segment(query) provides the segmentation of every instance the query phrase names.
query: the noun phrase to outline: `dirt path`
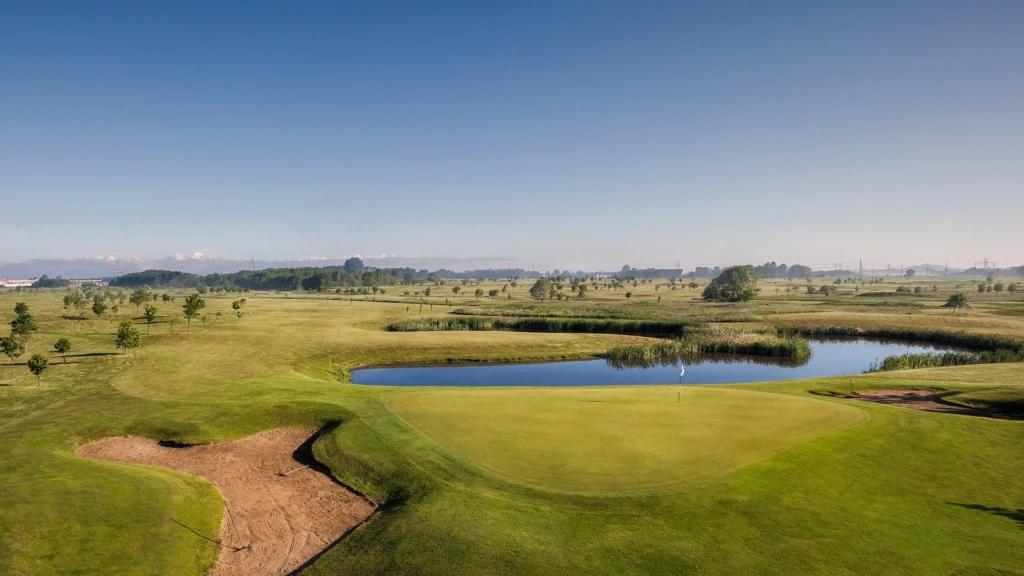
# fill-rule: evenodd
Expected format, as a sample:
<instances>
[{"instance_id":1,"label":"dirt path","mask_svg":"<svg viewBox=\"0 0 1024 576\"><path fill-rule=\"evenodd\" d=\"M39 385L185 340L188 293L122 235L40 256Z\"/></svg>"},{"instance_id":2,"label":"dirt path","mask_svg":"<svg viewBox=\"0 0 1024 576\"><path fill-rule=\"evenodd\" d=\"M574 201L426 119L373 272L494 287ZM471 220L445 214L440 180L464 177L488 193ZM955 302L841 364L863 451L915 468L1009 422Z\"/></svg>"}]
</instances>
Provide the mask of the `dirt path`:
<instances>
[{"instance_id":1,"label":"dirt path","mask_svg":"<svg viewBox=\"0 0 1024 576\"><path fill-rule=\"evenodd\" d=\"M366 520L376 509L372 503L353 493L313 467L302 469L283 477L276 475L313 462L308 443L315 430L290 428L272 430L231 442L180 448L160 446L156 441L139 437L115 437L107 438L79 447L77 454L89 458L162 467L195 475L211 483L218 489L231 511L243 543L252 547L237 551L237 538L226 513L223 519L219 536L221 551L216 565L209 573L214 576L257 575L281 575L290 573L329 547L350 530ZM190 536L183 526L182 537Z\"/></svg>"},{"instance_id":2,"label":"dirt path","mask_svg":"<svg viewBox=\"0 0 1024 576\"><path fill-rule=\"evenodd\" d=\"M973 409L943 401L934 392L913 390L872 390L853 395L842 396L846 398L925 411L1003 419L1013 419L1010 417L995 413Z\"/></svg>"}]
</instances>

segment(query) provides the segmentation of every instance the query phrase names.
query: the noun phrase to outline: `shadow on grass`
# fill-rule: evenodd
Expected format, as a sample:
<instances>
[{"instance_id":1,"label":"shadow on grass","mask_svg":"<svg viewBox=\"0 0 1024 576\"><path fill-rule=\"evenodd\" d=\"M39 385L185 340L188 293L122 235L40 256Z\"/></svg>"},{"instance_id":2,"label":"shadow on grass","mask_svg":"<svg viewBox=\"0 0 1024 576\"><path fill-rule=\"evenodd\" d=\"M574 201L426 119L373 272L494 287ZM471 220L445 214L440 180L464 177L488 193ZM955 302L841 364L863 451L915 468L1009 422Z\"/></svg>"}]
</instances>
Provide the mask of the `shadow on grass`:
<instances>
[{"instance_id":1,"label":"shadow on grass","mask_svg":"<svg viewBox=\"0 0 1024 576\"><path fill-rule=\"evenodd\" d=\"M968 504L948 502L948 504L978 511L985 512L998 516L1007 518L1016 523L1024 531L1024 508L1015 509L996 507L992 507L976 504Z\"/></svg>"},{"instance_id":2,"label":"shadow on grass","mask_svg":"<svg viewBox=\"0 0 1024 576\"><path fill-rule=\"evenodd\" d=\"M98 357L122 355L120 352L89 352L91 353L72 354L67 355L70 358L75 358Z\"/></svg>"},{"instance_id":3,"label":"shadow on grass","mask_svg":"<svg viewBox=\"0 0 1024 576\"><path fill-rule=\"evenodd\" d=\"M183 523L176 519L172 518L171 517L171 521L191 532L197 536L212 543L219 545L219 546L231 549L237 549L232 546L225 544L223 544L220 540L214 539L204 535Z\"/></svg>"}]
</instances>

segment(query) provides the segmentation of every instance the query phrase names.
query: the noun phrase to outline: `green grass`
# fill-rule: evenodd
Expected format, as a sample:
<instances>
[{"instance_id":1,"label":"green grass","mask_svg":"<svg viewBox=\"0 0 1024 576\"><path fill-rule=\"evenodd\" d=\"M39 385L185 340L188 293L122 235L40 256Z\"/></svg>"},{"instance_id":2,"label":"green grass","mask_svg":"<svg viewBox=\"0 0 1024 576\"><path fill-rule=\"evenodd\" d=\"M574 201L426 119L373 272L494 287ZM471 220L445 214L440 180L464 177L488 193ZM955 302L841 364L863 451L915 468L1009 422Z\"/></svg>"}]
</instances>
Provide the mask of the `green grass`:
<instances>
[{"instance_id":1,"label":"green grass","mask_svg":"<svg viewBox=\"0 0 1024 576\"><path fill-rule=\"evenodd\" d=\"M1024 534L1019 517L1024 501L1024 422L935 414L826 397L856 389L916 388L939 390L948 401L1002 409L1024 400L1024 364L992 364L878 373L857 377L686 389L688 405L675 405L675 387L577 389L445 390L378 388L341 383L336 375L357 365L402 361L580 357L647 340L626 335L498 332L386 332L386 323L421 317L414 304L340 300L298 295L249 295L246 318L193 323L193 333L169 332L169 314L181 306L157 303L161 315L135 357L83 355L67 366L53 365L37 388L21 358L14 381L0 368L0 574L204 574L216 550L194 533L216 535L222 510L211 486L167 470L82 460L72 454L76 444L111 434L134 434L191 443L225 441L279 426L329 426L313 450L339 479L383 503L379 514L308 568L307 574L968 574L1024 574ZM1020 297L987 296L960 316L936 309L895 310L850 305L852 298L783 295L766 283L758 300L730 309L776 326L853 326L867 328L966 330L1015 338L1024 337L1024 317L999 313L1019 305ZM110 320L89 320L77 335L61 317L60 293L0 294L0 321L7 322L15 300L27 300L41 325L30 345L37 352L69 333L79 354L115 353ZM640 284L631 303L612 291L598 290L585 306L638 307L683 311L700 307L693 293ZM231 296L208 297L207 312L230 311ZM870 421L833 427L835 419L868 413ZM692 416L700 426L671 426L678 415ZM702 452L701 433L722 450ZM931 301L937 308L948 285Z\"/></svg>"},{"instance_id":2,"label":"green grass","mask_svg":"<svg viewBox=\"0 0 1024 576\"><path fill-rule=\"evenodd\" d=\"M736 390L686 387L678 404L674 387L641 388L608 387L587 389L515 390L437 390L397 395L388 402L389 408L421 432L458 457L499 476L544 489L595 492L643 490L711 479L818 437L854 426L867 420L867 414L853 407L796 397Z\"/></svg>"}]
</instances>

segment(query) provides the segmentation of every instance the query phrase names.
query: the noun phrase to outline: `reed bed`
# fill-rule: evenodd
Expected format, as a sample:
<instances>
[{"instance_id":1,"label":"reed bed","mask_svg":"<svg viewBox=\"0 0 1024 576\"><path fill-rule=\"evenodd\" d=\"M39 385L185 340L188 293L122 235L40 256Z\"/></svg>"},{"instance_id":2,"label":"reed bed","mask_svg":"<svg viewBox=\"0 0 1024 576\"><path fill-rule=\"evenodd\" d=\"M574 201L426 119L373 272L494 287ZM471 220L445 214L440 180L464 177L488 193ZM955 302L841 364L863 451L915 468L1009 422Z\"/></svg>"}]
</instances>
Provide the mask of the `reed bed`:
<instances>
[{"instance_id":1,"label":"reed bed","mask_svg":"<svg viewBox=\"0 0 1024 576\"><path fill-rule=\"evenodd\" d=\"M965 331L949 331L938 329L906 328L885 328L863 329L847 326L796 326L778 328L779 335L797 335L807 337L871 337L942 344L984 351L1008 350L1019 353L1024 352L1024 341L1004 336L977 333Z\"/></svg>"},{"instance_id":2,"label":"reed bed","mask_svg":"<svg viewBox=\"0 0 1024 576\"><path fill-rule=\"evenodd\" d=\"M796 336L780 336L772 334L762 334L755 330L739 330L705 329L692 331L681 338L643 344L618 346L610 348L606 354L610 363L619 366L634 366L677 363L684 359L706 354L742 354L756 356L795 358L806 358L810 356L810 346L806 339Z\"/></svg>"}]
</instances>

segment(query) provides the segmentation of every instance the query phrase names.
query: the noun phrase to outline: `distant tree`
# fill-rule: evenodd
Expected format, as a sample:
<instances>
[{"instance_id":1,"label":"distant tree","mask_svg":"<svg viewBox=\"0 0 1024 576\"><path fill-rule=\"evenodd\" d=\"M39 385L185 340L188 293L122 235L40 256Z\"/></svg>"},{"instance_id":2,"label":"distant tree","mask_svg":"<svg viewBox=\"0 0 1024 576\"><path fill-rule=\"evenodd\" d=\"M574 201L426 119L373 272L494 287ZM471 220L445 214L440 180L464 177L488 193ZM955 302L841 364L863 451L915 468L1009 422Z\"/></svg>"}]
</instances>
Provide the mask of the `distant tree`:
<instances>
[{"instance_id":1,"label":"distant tree","mask_svg":"<svg viewBox=\"0 0 1024 576\"><path fill-rule=\"evenodd\" d=\"M461 290L461 286L457 285L454 285L451 290L454 293L452 294L458 295L459 291Z\"/></svg>"},{"instance_id":2,"label":"distant tree","mask_svg":"<svg viewBox=\"0 0 1024 576\"><path fill-rule=\"evenodd\" d=\"M995 278L991 275L986 276L986 280L988 283L992 283L994 279Z\"/></svg>"},{"instance_id":3,"label":"distant tree","mask_svg":"<svg viewBox=\"0 0 1024 576\"><path fill-rule=\"evenodd\" d=\"M816 288L812 285L807 285L806 290L807 294L814 294L817 292Z\"/></svg>"},{"instance_id":4,"label":"distant tree","mask_svg":"<svg viewBox=\"0 0 1024 576\"><path fill-rule=\"evenodd\" d=\"M140 306L144 303L150 301L151 295L148 287L144 286L133 291L129 299L130 303L136 306L136 314L138 314Z\"/></svg>"},{"instance_id":5,"label":"distant tree","mask_svg":"<svg viewBox=\"0 0 1024 576\"><path fill-rule=\"evenodd\" d=\"M503 285L501 289L501 293L506 293L509 286L507 283Z\"/></svg>"},{"instance_id":6,"label":"distant tree","mask_svg":"<svg viewBox=\"0 0 1024 576\"><path fill-rule=\"evenodd\" d=\"M232 309L236 311L240 310L242 305L240 301L236 300L231 303L231 305Z\"/></svg>"},{"instance_id":7,"label":"distant tree","mask_svg":"<svg viewBox=\"0 0 1024 576\"><path fill-rule=\"evenodd\" d=\"M967 304L968 298L967 294L962 292L956 292L947 297L946 307L950 308L952 312L958 312Z\"/></svg>"},{"instance_id":8,"label":"distant tree","mask_svg":"<svg viewBox=\"0 0 1024 576\"><path fill-rule=\"evenodd\" d=\"M474 293L475 299L478 300L484 293L483 289L477 288Z\"/></svg>"},{"instance_id":9,"label":"distant tree","mask_svg":"<svg viewBox=\"0 0 1024 576\"><path fill-rule=\"evenodd\" d=\"M994 284L993 288L995 292L1001 292L1003 291L1005 287L1003 283L1002 282L998 282Z\"/></svg>"},{"instance_id":10,"label":"distant tree","mask_svg":"<svg viewBox=\"0 0 1024 576\"><path fill-rule=\"evenodd\" d=\"M1015 293L1018 289L1018 284L1014 282L1015 283L1010 283L1007 288L1010 293Z\"/></svg>"},{"instance_id":11,"label":"distant tree","mask_svg":"<svg viewBox=\"0 0 1024 576\"><path fill-rule=\"evenodd\" d=\"M346 272L361 272L364 268L364 263L359 257L353 257L348 259L344 262L343 267Z\"/></svg>"},{"instance_id":12,"label":"distant tree","mask_svg":"<svg viewBox=\"0 0 1024 576\"><path fill-rule=\"evenodd\" d=\"M924 291L923 290L921 286L916 286L914 289L914 293L916 294L920 294Z\"/></svg>"},{"instance_id":13,"label":"distant tree","mask_svg":"<svg viewBox=\"0 0 1024 576\"><path fill-rule=\"evenodd\" d=\"M751 299L755 296L758 277L756 270L749 265L733 266L725 269L719 275L713 279L703 292L703 299L708 300L726 302L733 302L746 301Z\"/></svg>"},{"instance_id":14,"label":"distant tree","mask_svg":"<svg viewBox=\"0 0 1024 576\"><path fill-rule=\"evenodd\" d=\"M136 348L140 345L140 335L139 330L135 329L131 321L126 320L120 323L116 334L115 345L117 348L123 350L123 353L127 355L129 350Z\"/></svg>"},{"instance_id":15,"label":"distant tree","mask_svg":"<svg viewBox=\"0 0 1024 576\"><path fill-rule=\"evenodd\" d=\"M632 298L632 292L626 292L625 295L626 299L628 300Z\"/></svg>"},{"instance_id":16,"label":"distant tree","mask_svg":"<svg viewBox=\"0 0 1024 576\"><path fill-rule=\"evenodd\" d=\"M65 337L61 337L53 344L54 351L62 355L63 359L63 363L67 364L66 363L66 354L72 350L72 344L70 340Z\"/></svg>"},{"instance_id":17,"label":"distant tree","mask_svg":"<svg viewBox=\"0 0 1024 576\"><path fill-rule=\"evenodd\" d=\"M42 354L33 354L28 361L28 367L32 374L36 375L37 379L37 385L41 384L41 374L45 371L48 366L49 362L48 358Z\"/></svg>"},{"instance_id":18,"label":"distant tree","mask_svg":"<svg viewBox=\"0 0 1024 576\"><path fill-rule=\"evenodd\" d=\"M699 284L695 281L691 281L688 285L689 288L691 289L695 289L699 287Z\"/></svg>"},{"instance_id":19,"label":"distant tree","mask_svg":"<svg viewBox=\"0 0 1024 576\"><path fill-rule=\"evenodd\" d=\"M425 296L429 297L431 294L431 287L427 286L423 292Z\"/></svg>"},{"instance_id":20,"label":"distant tree","mask_svg":"<svg viewBox=\"0 0 1024 576\"><path fill-rule=\"evenodd\" d=\"M36 332L38 328L34 317L30 314L28 305L23 302L17 302L15 308L16 318L10 322L11 330L11 336L15 338L22 346L24 351L28 352L28 344L32 334Z\"/></svg>"},{"instance_id":21,"label":"distant tree","mask_svg":"<svg viewBox=\"0 0 1024 576\"><path fill-rule=\"evenodd\" d=\"M914 277L916 273L914 269L907 269L905 272L904 276L909 279Z\"/></svg>"},{"instance_id":22,"label":"distant tree","mask_svg":"<svg viewBox=\"0 0 1024 576\"><path fill-rule=\"evenodd\" d=\"M986 288L986 284L984 283L980 283L977 285L977 289L979 293L984 293Z\"/></svg>"},{"instance_id":23,"label":"distant tree","mask_svg":"<svg viewBox=\"0 0 1024 576\"><path fill-rule=\"evenodd\" d=\"M543 300L551 297L551 293L554 289L551 281L546 277L540 277L530 289L529 292L532 298Z\"/></svg>"},{"instance_id":24,"label":"distant tree","mask_svg":"<svg viewBox=\"0 0 1024 576\"><path fill-rule=\"evenodd\" d=\"M105 313L107 309L107 305L103 299L98 298L93 301L92 311L97 317L101 317Z\"/></svg>"},{"instance_id":25,"label":"distant tree","mask_svg":"<svg viewBox=\"0 0 1024 576\"><path fill-rule=\"evenodd\" d=\"M186 298L183 307L183 314L187 321L186 332L189 332L191 320L199 316L202 309L207 305L198 293L193 293Z\"/></svg>"},{"instance_id":26,"label":"distant tree","mask_svg":"<svg viewBox=\"0 0 1024 576\"><path fill-rule=\"evenodd\" d=\"M493 300L500 292L498 289L492 289L488 291L488 296Z\"/></svg>"},{"instance_id":27,"label":"distant tree","mask_svg":"<svg viewBox=\"0 0 1024 576\"><path fill-rule=\"evenodd\" d=\"M987 284L989 285L986 285L986 292L991 292L993 291L993 287L991 284Z\"/></svg>"},{"instance_id":28,"label":"distant tree","mask_svg":"<svg viewBox=\"0 0 1024 576\"><path fill-rule=\"evenodd\" d=\"M11 369L11 378L14 379L14 360L19 357L24 353L24 346L15 336L0 337L0 351L9 358Z\"/></svg>"},{"instance_id":29,"label":"distant tree","mask_svg":"<svg viewBox=\"0 0 1024 576\"><path fill-rule=\"evenodd\" d=\"M150 304L146 304L143 309L143 315L146 320L147 324L147 335L149 335L151 331L151 323L155 320L157 313L157 308Z\"/></svg>"},{"instance_id":30,"label":"distant tree","mask_svg":"<svg viewBox=\"0 0 1024 576\"><path fill-rule=\"evenodd\" d=\"M164 292L161 296L162 301L166 303L170 302L172 298L169 294L165 293Z\"/></svg>"}]
</instances>

